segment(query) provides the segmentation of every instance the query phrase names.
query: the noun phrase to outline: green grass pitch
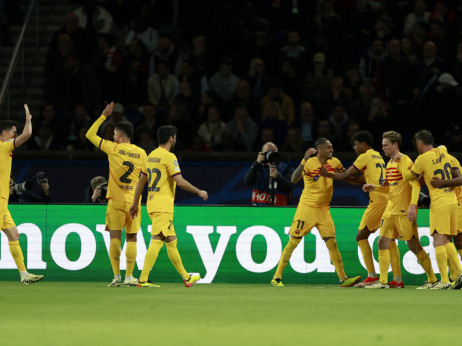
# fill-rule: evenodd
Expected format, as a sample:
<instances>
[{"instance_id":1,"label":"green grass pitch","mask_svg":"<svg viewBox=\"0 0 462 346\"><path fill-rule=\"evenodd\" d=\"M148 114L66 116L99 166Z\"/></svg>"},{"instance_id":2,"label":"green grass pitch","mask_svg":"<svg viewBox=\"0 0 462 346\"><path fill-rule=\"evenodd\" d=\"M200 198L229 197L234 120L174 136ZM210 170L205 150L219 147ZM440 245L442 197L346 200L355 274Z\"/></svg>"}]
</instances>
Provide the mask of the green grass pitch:
<instances>
[{"instance_id":1,"label":"green grass pitch","mask_svg":"<svg viewBox=\"0 0 462 346\"><path fill-rule=\"evenodd\" d=\"M62 282L42 282L24 287L18 282L0 282L0 345L239 345L395 345L458 344L462 319L460 311L462 304L462 291L415 290L415 286L402 289L371 290L331 286L299 285L286 284L285 288L276 288L266 284L224 284L196 285L189 289L178 283L168 283L157 289L129 287L107 288L106 283Z\"/></svg>"}]
</instances>

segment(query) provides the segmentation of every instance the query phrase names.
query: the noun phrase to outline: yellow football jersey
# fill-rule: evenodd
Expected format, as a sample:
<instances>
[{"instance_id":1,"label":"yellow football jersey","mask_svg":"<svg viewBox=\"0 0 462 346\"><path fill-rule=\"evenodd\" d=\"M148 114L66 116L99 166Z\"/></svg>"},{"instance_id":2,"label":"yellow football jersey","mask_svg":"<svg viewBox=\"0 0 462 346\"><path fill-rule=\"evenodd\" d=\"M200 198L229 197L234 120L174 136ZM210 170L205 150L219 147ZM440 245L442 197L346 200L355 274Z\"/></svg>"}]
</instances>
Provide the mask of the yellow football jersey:
<instances>
[{"instance_id":1,"label":"yellow football jersey","mask_svg":"<svg viewBox=\"0 0 462 346\"><path fill-rule=\"evenodd\" d=\"M148 192L147 207L148 213L161 212L173 213L174 209L174 203L176 184L173 176L181 173L177 158L173 153L161 147L159 147L152 151L147 158L146 169L144 172L148 177Z\"/></svg>"},{"instance_id":2,"label":"yellow football jersey","mask_svg":"<svg viewBox=\"0 0 462 346\"><path fill-rule=\"evenodd\" d=\"M453 189L448 187L436 188L432 187L430 182L434 176L436 176L442 179L452 179L452 162L451 155L449 155L445 146L440 146L420 155L419 155L414 164L412 171L417 174L424 174L424 178L430 194L431 204L431 208L439 208L457 203L456 195Z\"/></svg>"},{"instance_id":3,"label":"yellow football jersey","mask_svg":"<svg viewBox=\"0 0 462 346\"><path fill-rule=\"evenodd\" d=\"M9 183L11 174L12 160L12 154L15 148L14 139L9 140L4 142L0 141L0 163L1 161L0 168L0 198L8 200L9 198Z\"/></svg>"},{"instance_id":4,"label":"yellow football jersey","mask_svg":"<svg viewBox=\"0 0 462 346\"><path fill-rule=\"evenodd\" d=\"M111 141L102 140L99 148L108 155L109 167L109 173L107 198L132 203L134 198L134 194L139 178L141 172L146 170L146 160L147 156L144 150L133 144L127 143L122 143L118 144Z\"/></svg>"},{"instance_id":5,"label":"yellow football jersey","mask_svg":"<svg viewBox=\"0 0 462 346\"><path fill-rule=\"evenodd\" d=\"M127 143L122 143L118 144L112 141L104 140L96 134L100 126L107 118L103 115L95 121L88 131L86 136L92 143L108 155L109 166L108 189L106 196L107 198L132 203L134 198L134 194L141 172L145 171L146 160L147 156L144 150L133 144Z\"/></svg>"},{"instance_id":6,"label":"yellow football jersey","mask_svg":"<svg viewBox=\"0 0 462 346\"><path fill-rule=\"evenodd\" d=\"M389 190L389 197L386 209L385 208L384 216L389 215L406 215L411 203L417 205L420 189L420 185L418 181L414 180L410 182L406 182L403 177L403 173L413 166L413 162L407 155L401 154L402 156L398 158L394 161L390 160L387 164L386 169L386 179L388 183L388 188L384 188Z\"/></svg>"},{"instance_id":7,"label":"yellow football jersey","mask_svg":"<svg viewBox=\"0 0 462 346\"><path fill-rule=\"evenodd\" d=\"M362 173L364 177L367 184L382 185L386 177L386 166L384 161L380 153L372 149L369 149L364 153L358 156L353 165L357 169ZM369 194L371 200L380 198L385 199L388 197L386 195L378 192L373 191Z\"/></svg>"},{"instance_id":8,"label":"yellow football jersey","mask_svg":"<svg viewBox=\"0 0 462 346\"><path fill-rule=\"evenodd\" d=\"M304 177L304 187L300 199L300 203L313 207L319 207L328 206L331 202L333 191L333 179L320 176L319 172L322 165L316 156L307 160L305 164L303 173ZM329 173L340 172L345 171L341 162L337 158L333 158L328 160L325 165Z\"/></svg>"}]
</instances>

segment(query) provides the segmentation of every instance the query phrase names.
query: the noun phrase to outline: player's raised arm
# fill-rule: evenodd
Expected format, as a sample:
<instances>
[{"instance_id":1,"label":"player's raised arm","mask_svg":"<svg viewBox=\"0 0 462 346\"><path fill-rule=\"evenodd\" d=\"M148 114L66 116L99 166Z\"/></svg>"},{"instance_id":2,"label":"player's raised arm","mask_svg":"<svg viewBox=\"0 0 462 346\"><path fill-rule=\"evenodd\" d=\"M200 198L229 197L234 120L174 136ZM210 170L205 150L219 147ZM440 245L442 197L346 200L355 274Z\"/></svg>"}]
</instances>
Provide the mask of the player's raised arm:
<instances>
[{"instance_id":1,"label":"player's raised arm","mask_svg":"<svg viewBox=\"0 0 462 346\"><path fill-rule=\"evenodd\" d=\"M145 173L141 172L135 191L134 198L132 205L129 210L130 217L133 219L137 216L139 207L140 198L146 182L147 182L147 176Z\"/></svg>"},{"instance_id":2,"label":"player's raised arm","mask_svg":"<svg viewBox=\"0 0 462 346\"><path fill-rule=\"evenodd\" d=\"M102 138L97 135L98 129L111 114L114 106L114 105L113 101L111 103L107 105L102 113L102 114L93 124L88 130L86 134L87 139L91 141L96 147L99 147L101 143L102 139Z\"/></svg>"},{"instance_id":3,"label":"player's raised arm","mask_svg":"<svg viewBox=\"0 0 462 346\"><path fill-rule=\"evenodd\" d=\"M181 174L176 174L178 175L173 176L173 178L178 186L184 190L192 193L197 195L203 199L205 202L208 198L208 194L206 191L198 189L183 178Z\"/></svg>"},{"instance_id":4,"label":"player's raised arm","mask_svg":"<svg viewBox=\"0 0 462 346\"><path fill-rule=\"evenodd\" d=\"M298 182L302 177L302 175L306 161L310 158L310 156L316 153L318 151L317 150L313 148L309 148L306 152L303 159L300 164L295 170L292 174L291 178L291 182L294 184Z\"/></svg>"},{"instance_id":5,"label":"player's raised arm","mask_svg":"<svg viewBox=\"0 0 462 346\"><path fill-rule=\"evenodd\" d=\"M18 147L25 143L31 136L32 134L32 122L31 124L32 115L31 115L27 104L24 104L25 114L26 116L25 125L21 134L16 138L14 143L15 147Z\"/></svg>"}]
</instances>

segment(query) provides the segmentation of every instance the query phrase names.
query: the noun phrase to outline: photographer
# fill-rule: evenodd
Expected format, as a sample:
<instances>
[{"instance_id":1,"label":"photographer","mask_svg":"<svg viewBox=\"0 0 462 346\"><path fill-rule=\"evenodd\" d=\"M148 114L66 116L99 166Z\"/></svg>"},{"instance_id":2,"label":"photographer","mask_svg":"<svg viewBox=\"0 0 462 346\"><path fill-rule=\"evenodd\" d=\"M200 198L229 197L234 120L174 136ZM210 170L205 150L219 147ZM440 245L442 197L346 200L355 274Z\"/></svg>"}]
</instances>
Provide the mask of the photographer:
<instances>
[{"instance_id":1,"label":"photographer","mask_svg":"<svg viewBox=\"0 0 462 346\"><path fill-rule=\"evenodd\" d=\"M253 185L252 202L253 205L288 205L292 194L293 185L290 180L293 170L290 166L285 163L280 163L280 157L277 146L273 142L268 142L263 145L262 150L258 155L257 160L252 165L246 174L243 180L247 185Z\"/></svg>"},{"instance_id":2,"label":"photographer","mask_svg":"<svg viewBox=\"0 0 462 346\"><path fill-rule=\"evenodd\" d=\"M90 185L87 190L85 196L84 203L92 203L107 204L108 202L106 195L108 184L107 179L101 176L96 176L90 181Z\"/></svg>"},{"instance_id":3,"label":"photographer","mask_svg":"<svg viewBox=\"0 0 462 346\"><path fill-rule=\"evenodd\" d=\"M9 201L13 203L50 203L50 195L49 188L48 179L44 177L44 172L39 172L30 179L24 181L20 183L16 183L15 178L12 174L10 178L9 189ZM38 184L40 187L40 195L36 194L33 190L35 184Z\"/></svg>"}]
</instances>

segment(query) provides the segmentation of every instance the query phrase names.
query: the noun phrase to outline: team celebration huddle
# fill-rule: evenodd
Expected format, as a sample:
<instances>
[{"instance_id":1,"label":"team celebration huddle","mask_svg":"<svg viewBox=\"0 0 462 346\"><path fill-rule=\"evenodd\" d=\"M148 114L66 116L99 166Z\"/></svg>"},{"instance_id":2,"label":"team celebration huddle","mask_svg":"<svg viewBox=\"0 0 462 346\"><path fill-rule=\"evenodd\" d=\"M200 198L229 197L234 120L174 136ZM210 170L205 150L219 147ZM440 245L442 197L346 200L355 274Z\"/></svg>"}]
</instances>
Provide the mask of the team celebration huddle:
<instances>
[{"instance_id":1,"label":"team celebration huddle","mask_svg":"<svg viewBox=\"0 0 462 346\"><path fill-rule=\"evenodd\" d=\"M351 140L358 157L347 170L333 154L335 145L323 137L316 140L314 147L307 150L300 164L292 174L291 181L294 185L303 178L304 188L289 231L289 240L283 251L271 283L275 287L283 287L282 276L295 248L315 226L324 241L342 287L383 288L404 288L397 240L405 241L427 275L427 281L417 289L460 289L462 285L462 270L458 255L462 255L462 200L460 163L442 146L434 147L432 134L424 129L413 135L419 155L414 162L400 151L402 136L394 131L383 132L382 139L383 154L390 160L386 164L381 154L372 148L374 137L367 131L358 132ZM157 133L159 147L147 155L144 150L131 143L134 126L127 122L120 122L115 125L113 141L103 139L97 135L98 129L111 115L114 104L110 102L85 135L94 145L107 154L109 163L108 197L105 226L110 235L109 257L114 276L109 286L161 287L149 281L149 275L165 242L169 259L188 288L200 280L200 276L186 271L177 248L177 239L173 222L176 185L206 201L209 197L206 191L198 189L183 178L177 158L172 152L175 147L177 131L174 126L161 126ZM369 204L362 217L356 237L368 274L362 282L360 276L347 276L337 244L335 227L329 208L333 193L333 179L356 185L369 195ZM20 273L21 281L25 285L42 280L44 275L35 275L27 271L19 241L19 233L8 209L8 195L13 151L28 140L32 135L31 114L25 104L26 121L22 134L17 136L15 122L0 121L0 154L2 161L0 168L0 216L1 228L8 237L10 252ZM434 273L430 257L420 243L417 224L418 201L422 183L427 185L431 201L429 222L440 280ZM152 222L151 240L139 280L133 276L137 252L137 237L141 223L141 196L147 182L147 211ZM380 277L375 272L372 248L368 237L379 229L378 254ZM125 228L127 272L122 282L120 267L122 232ZM391 264L393 279L389 280L388 271Z\"/></svg>"}]
</instances>

